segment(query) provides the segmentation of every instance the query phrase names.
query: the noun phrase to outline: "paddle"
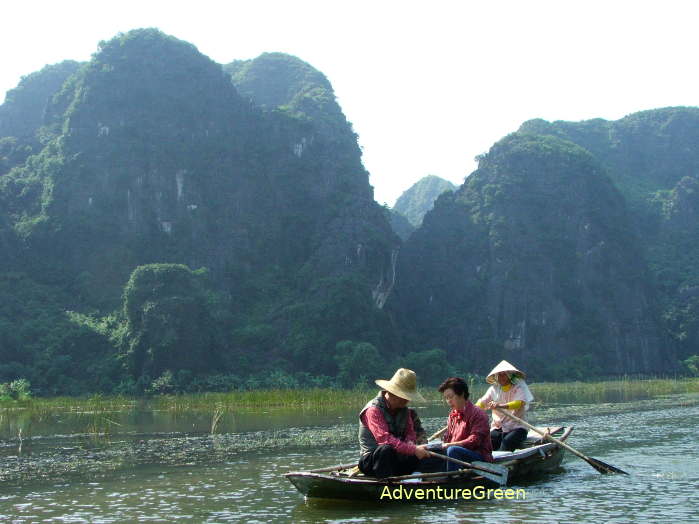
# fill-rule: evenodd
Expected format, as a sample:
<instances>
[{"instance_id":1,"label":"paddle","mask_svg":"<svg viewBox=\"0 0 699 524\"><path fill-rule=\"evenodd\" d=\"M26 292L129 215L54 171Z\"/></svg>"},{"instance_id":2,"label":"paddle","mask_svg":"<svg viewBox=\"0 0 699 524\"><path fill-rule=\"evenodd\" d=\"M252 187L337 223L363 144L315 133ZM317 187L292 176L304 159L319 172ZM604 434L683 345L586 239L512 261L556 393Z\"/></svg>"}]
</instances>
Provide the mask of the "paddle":
<instances>
[{"instance_id":1,"label":"paddle","mask_svg":"<svg viewBox=\"0 0 699 524\"><path fill-rule=\"evenodd\" d=\"M426 450L429 456L435 457L455 463L463 467L476 470L484 477L502 485L506 484L508 476L509 470L502 466L491 463L476 461L469 463L461 461L457 459ZM321 473L345 470L357 466L356 462L349 464L344 464L310 470L309 473Z\"/></svg>"},{"instance_id":2,"label":"paddle","mask_svg":"<svg viewBox=\"0 0 699 524\"><path fill-rule=\"evenodd\" d=\"M357 466L356 462L347 464L343 464L327 467L310 470L307 472L312 473L319 473L336 471L340 471L352 468Z\"/></svg>"},{"instance_id":3,"label":"paddle","mask_svg":"<svg viewBox=\"0 0 699 524\"><path fill-rule=\"evenodd\" d=\"M386 477L384 480L392 482L413 479L432 479L449 478L464 475L473 471L469 469L461 469L455 471L445 472L445 471L430 473L415 473L406 475Z\"/></svg>"},{"instance_id":4,"label":"paddle","mask_svg":"<svg viewBox=\"0 0 699 524\"><path fill-rule=\"evenodd\" d=\"M427 439L429 441L428 442L432 440L440 437L448 428L448 426L446 426L436 432Z\"/></svg>"},{"instance_id":5,"label":"paddle","mask_svg":"<svg viewBox=\"0 0 699 524\"><path fill-rule=\"evenodd\" d=\"M509 470L505 467L491 463L477 461L473 463L465 462L446 455L439 454L429 450L425 450L429 456L452 462L465 468L476 470L484 477L497 483L503 485L507 483L507 481Z\"/></svg>"},{"instance_id":6,"label":"paddle","mask_svg":"<svg viewBox=\"0 0 699 524\"><path fill-rule=\"evenodd\" d=\"M529 429L534 431L539 434L545 439L558 445L564 448L580 458L584 460L599 472L602 473L611 473L628 474L628 473L620 469L596 459L587 456L576 450L564 442L557 439L533 426L512 414L494 407L493 410L501 415L506 416L518 422Z\"/></svg>"}]
</instances>

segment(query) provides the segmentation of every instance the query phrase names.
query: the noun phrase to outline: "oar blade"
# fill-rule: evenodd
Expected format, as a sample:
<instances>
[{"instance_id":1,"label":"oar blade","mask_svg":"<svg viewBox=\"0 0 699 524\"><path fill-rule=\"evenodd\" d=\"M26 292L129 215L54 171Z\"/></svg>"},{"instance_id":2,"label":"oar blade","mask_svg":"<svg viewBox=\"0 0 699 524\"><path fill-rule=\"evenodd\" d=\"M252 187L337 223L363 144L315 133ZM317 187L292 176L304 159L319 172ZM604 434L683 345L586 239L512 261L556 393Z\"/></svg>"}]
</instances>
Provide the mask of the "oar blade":
<instances>
[{"instance_id":1,"label":"oar blade","mask_svg":"<svg viewBox=\"0 0 699 524\"><path fill-rule=\"evenodd\" d=\"M629 474L620 469L595 459L588 457L576 450L566 443L555 438L514 415L506 411L497 408L493 408L493 411L510 418L522 424L523 426L540 434L547 440L556 444L561 447L566 449L575 455L584 460L593 467L600 473L614 473Z\"/></svg>"},{"instance_id":2,"label":"oar blade","mask_svg":"<svg viewBox=\"0 0 699 524\"><path fill-rule=\"evenodd\" d=\"M475 461L470 464L476 468L475 471L480 475L501 485L507 484L509 471L506 467L492 463L479 461Z\"/></svg>"},{"instance_id":3,"label":"oar blade","mask_svg":"<svg viewBox=\"0 0 699 524\"><path fill-rule=\"evenodd\" d=\"M628 473L616 467L593 458L587 456L587 462L592 466L599 472L605 474L609 473L622 474L628 475Z\"/></svg>"}]
</instances>

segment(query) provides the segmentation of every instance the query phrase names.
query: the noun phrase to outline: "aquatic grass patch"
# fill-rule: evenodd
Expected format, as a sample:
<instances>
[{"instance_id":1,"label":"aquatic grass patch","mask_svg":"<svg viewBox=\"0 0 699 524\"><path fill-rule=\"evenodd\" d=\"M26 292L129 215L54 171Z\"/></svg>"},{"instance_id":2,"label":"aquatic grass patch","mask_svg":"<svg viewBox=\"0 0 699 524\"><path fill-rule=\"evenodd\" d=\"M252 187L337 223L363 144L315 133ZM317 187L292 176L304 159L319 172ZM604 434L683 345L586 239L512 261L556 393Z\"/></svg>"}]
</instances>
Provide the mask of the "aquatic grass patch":
<instances>
[{"instance_id":1,"label":"aquatic grass patch","mask_svg":"<svg viewBox=\"0 0 699 524\"><path fill-rule=\"evenodd\" d=\"M641 379L624 377L616 380L589 382L578 381L563 383L554 382L536 383L529 384L537 404L567 404L614 402L628 402L636 400L653 398L664 395L691 393L699 393L699 378L670 379L660 378Z\"/></svg>"},{"instance_id":2,"label":"aquatic grass patch","mask_svg":"<svg viewBox=\"0 0 699 524\"><path fill-rule=\"evenodd\" d=\"M107 417L109 413L135 411L168 411L173 413L195 411L205 411L214 416L217 411L251 410L271 408L310 409L321 410L344 407L361 407L376 394L377 388L368 388L348 389L326 388L291 389L264 389L226 392L222 393L204 393L142 397L110 396L95 395L87 398L63 397L35 397L22 400L10 400L0 401L0 413L10 416L21 413L21 417L37 418L62 413L85 416L94 414ZM641 379L625 377L617 380L529 383L536 401L543 404L629 401L673 394L699 393L699 378L668 379L664 378ZM474 402L485 392L488 386L485 382L469 381L470 397ZM442 396L432 388L420 388L421 392L429 404L442 402Z\"/></svg>"},{"instance_id":3,"label":"aquatic grass patch","mask_svg":"<svg viewBox=\"0 0 699 524\"><path fill-rule=\"evenodd\" d=\"M165 395L153 398L149 401L154 409L180 410L209 409L213 406L223 406L231 408L262 407L295 407L326 406L350 406L364 403L375 394L375 390L315 388L311 389L266 389L228 392L224 393L209 393L178 395Z\"/></svg>"},{"instance_id":4,"label":"aquatic grass patch","mask_svg":"<svg viewBox=\"0 0 699 524\"><path fill-rule=\"evenodd\" d=\"M102 411L122 411L126 409L131 409L144 400L132 397L116 396L104 396L99 394L89 397L34 397L22 400L14 401L6 400L0 402L0 411L13 411L20 410L38 413L45 412L74 412L95 410Z\"/></svg>"},{"instance_id":5,"label":"aquatic grass patch","mask_svg":"<svg viewBox=\"0 0 699 524\"><path fill-rule=\"evenodd\" d=\"M119 424L115 419L117 414L132 411L141 401L118 396L114 397L104 397L97 395L87 398L62 397L46 398L31 398L23 400L8 402L0 402L0 416L6 417L7 422L0 430L0 438L9 438L21 434L27 439L32 438L33 434L32 428L41 424L56 423L56 419L70 420L71 433L83 433L94 438L106 438Z\"/></svg>"}]
</instances>

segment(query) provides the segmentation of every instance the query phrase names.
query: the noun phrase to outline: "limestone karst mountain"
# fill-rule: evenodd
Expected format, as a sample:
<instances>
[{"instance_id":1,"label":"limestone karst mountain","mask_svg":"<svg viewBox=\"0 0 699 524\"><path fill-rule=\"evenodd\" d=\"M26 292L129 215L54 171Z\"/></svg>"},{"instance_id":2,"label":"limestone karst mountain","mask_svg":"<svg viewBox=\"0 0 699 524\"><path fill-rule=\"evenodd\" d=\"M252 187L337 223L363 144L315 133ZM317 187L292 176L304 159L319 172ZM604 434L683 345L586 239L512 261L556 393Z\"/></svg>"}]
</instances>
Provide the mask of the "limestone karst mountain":
<instances>
[{"instance_id":1,"label":"limestone karst mountain","mask_svg":"<svg viewBox=\"0 0 699 524\"><path fill-rule=\"evenodd\" d=\"M424 177L414 184L401 195L397 200L393 208L394 211L404 216L416 228L420 226L425 214L433 208L435 200L442 194L447 191L453 191L457 188L450 182L434 175L429 175Z\"/></svg>"},{"instance_id":2,"label":"limestone karst mountain","mask_svg":"<svg viewBox=\"0 0 699 524\"><path fill-rule=\"evenodd\" d=\"M520 130L557 136L576 143L590 151L606 169L609 176L627 202L633 224L638 230L641 243L660 301L660 313L666 330L670 335L681 359L696 353L699 340L699 277L699 223L696 219L699 210L696 189L699 178L699 107L669 107L634 113L616 121L608 121L600 119L578 122L532 120L523 124Z\"/></svg>"},{"instance_id":3,"label":"limestone karst mountain","mask_svg":"<svg viewBox=\"0 0 699 524\"><path fill-rule=\"evenodd\" d=\"M0 107L0 383L23 377L41 394L127 393L216 390L270 385L350 386L409 362L431 367L434 381L457 366L464 372L484 372L499 358L512 359L538 377L564 378L598 374L655 373L672 370L678 355L691 355L699 338L698 203L697 109L675 108L638 113L616 122L528 122L481 157L479 167L455 192L431 176L406 193L406 209L420 227L402 240L391 230L392 211L376 204L355 134L324 75L297 57L270 52L253 59L218 65L189 44L154 29L140 29L104 41L88 63L63 62L26 76Z\"/></svg>"},{"instance_id":4,"label":"limestone karst mountain","mask_svg":"<svg viewBox=\"0 0 699 524\"><path fill-rule=\"evenodd\" d=\"M595 158L580 146L550 136L516 133L501 140L480 160L478 168L457 192L442 195L400 253L398 283L390 305L421 343L445 349L454 359L461 358L484 373L493 362L506 357L551 378L573 368L595 374L635 372L666 369L675 363L667 352L655 309L655 299L639 240L623 199Z\"/></svg>"},{"instance_id":5,"label":"limestone karst mountain","mask_svg":"<svg viewBox=\"0 0 699 524\"><path fill-rule=\"evenodd\" d=\"M148 263L171 263L208 268L211 292L229 324L216 327L229 333L221 350L229 367L247 361L251 370L275 359L283 369L294 370L308 352L325 354L306 369L331 374L337 365L332 354L337 341L357 339L379 343L381 308L392 284L397 237L392 233L385 211L374 201L353 131L337 105L327 79L306 99L308 85L292 84L293 69L311 67L288 55L261 71L249 67L265 86L289 76L288 101L279 98L279 106L294 107L292 112L249 100L254 84L242 96L225 70L191 45L153 29L135 30L102 43L97 53L62 84L57 82L52 97L43 92L35 104L43 104L42 150L1 177L0 192L5 208L2 242L20 250L2 271L19 270L39 283L70 294L70 303L59 306L66 309L107 313L120 307L123 288L135 268ZM363 316L345 316L337 305L366 311ZM40 356L29 355L23 360L31 366ZM326 304L333 314L316 315ZM254 362L259 354L266 354L263 362ZM236 80L245 84L243 72Z\"/></svg>"}]
</instances>

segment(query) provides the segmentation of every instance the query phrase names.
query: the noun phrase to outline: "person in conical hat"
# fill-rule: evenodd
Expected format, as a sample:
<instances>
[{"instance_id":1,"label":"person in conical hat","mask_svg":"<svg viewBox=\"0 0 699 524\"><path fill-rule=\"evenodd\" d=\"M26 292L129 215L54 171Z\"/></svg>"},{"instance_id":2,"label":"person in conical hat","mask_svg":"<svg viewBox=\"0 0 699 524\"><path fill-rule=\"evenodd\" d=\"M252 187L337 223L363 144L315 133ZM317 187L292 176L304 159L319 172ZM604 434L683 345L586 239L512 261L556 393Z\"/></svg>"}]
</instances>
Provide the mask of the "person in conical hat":
<instances>
[{"instance_id":1,"label":"person in conical hat","mask_svg":"<svg viewBox=\"0 0 699 524\"><path fill-rule=\"evenodd\" d=\"M411 473L415 470L420 460L429 457L423 445L416 445L415 416L407 406L410 401L425 401L417 390L417 378L415 372L404 368L399 368L390 380L378 379L375 382L381 389L375 398L368 402L359 414L359 441L361 454L358 465L362 473L380 478Z\"/></svg>"},{"instance_id":2,"label":"person in conical hat","mask_svg":"<svg viewBox=\"0 0 699 524\"><path fill-rule=\"evenodd\" d=\"M491 386L486 392L475 404L482 409L489 410L496 408L503 410L509 410L520 419L524 419L533 397L525 381L526 374L504 359L487 375L486 380ZM527 428L512 419L493 410L492 414L491 433L492 449L498 451L513 451L521 446L527 435Z\"/></svg>"}]
</instances>

